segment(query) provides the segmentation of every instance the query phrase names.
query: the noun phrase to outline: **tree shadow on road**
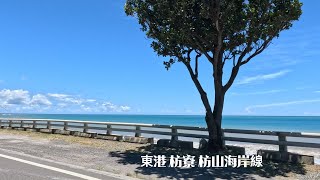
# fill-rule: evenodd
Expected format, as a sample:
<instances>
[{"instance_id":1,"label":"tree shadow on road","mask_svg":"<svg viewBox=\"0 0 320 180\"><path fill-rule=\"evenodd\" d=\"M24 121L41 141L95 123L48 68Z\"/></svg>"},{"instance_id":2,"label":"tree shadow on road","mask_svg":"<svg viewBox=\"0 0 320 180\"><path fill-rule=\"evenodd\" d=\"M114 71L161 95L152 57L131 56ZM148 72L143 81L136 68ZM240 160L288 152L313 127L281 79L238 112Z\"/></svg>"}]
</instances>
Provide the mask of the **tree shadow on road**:
<instances>
[{"instance_id":1,"label":"tree shadow on road","mask_svg":"<svg viewBox=\"0 0 320 180\"><path fill-rule=\"evenodd\" d=\"M245 167L235 168L230 167L224 168L201 168L197 167L184 169L185 168L177 168L167 167L163 168L145 167L141 167L141 156L146 154L151 155L166 155L166 157L170 157L170 155L180 155L180 156L188 154L198 157L201 153L198 149L190 150L185 150L169 148L158 147L155 145L146 145L148 146L141 147L136 150L130 150L123 152L116 151L108 153L110 156L118 158L118 163L125 165L132 164L140 165L138 166L135 171L137 174L148 175L155 175L159 178L164 177L171 179L187 179L189 178L197 180L205 180L218 178L225 179L255 179L261 177L267 178L271 178L277 176L281 176L286 177L289 172L296 174L305 175L306 171L303 164L279 163L263 161L263 167L251 167L243 168Z\"/></svg>"}]
</instances>

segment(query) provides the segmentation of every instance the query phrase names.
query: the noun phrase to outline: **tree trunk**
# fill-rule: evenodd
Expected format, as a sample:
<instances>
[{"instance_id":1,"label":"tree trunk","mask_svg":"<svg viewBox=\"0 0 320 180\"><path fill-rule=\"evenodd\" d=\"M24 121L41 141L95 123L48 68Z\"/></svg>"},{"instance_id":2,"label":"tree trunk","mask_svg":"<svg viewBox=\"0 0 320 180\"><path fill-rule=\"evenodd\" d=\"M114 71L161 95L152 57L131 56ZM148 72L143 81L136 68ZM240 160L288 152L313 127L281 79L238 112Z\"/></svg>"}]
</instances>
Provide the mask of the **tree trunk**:
<instances>
[{"instance_id":1,"label":"tree trunk","mask_svg":"<svg viewBox=\"0 0 320 180\"><path fill-rule=\"evenodd\" d=\"M207 112L205 118L208 130L209 135L208 150L211 151L216 150L219 148L217 147L216 146L216 139L218 139L217 128L216 123L214 121L213 113L209 112Z\"/></svg>"},{"instance_id":2,"label":"tree trunk","mask_svg":"<svg viewBox=\"0 0 320 180\"><path fill-rule=\"evenodd\" d=\"M221 91L216 91L215 96L215 100L214 109L212 113L212 114L207 113L206 116L206 120L209 134L209 138L208 147L210 151L218 151L224 149L224 145L222 128L221 124L222 120L222 115L224 103L224 98L225 94Z\"/></svg>"}]
</instances>

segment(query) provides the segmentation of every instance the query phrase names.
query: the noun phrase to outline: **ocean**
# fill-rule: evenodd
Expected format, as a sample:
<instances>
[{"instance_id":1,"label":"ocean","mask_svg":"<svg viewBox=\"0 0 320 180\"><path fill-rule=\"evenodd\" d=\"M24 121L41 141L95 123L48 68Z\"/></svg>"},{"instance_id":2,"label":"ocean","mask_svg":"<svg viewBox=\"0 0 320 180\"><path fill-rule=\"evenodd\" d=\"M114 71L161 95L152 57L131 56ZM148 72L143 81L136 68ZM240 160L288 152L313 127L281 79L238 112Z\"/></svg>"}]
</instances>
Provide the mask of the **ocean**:
<instances>
[{"instance_id":1,"label":"ocean","mask_svg":"<svg viewBox=\"0 0 320 180\"><path fill-rule=\"evenodd\" d=\"M0 118L22 118L45 119L52 119L75 120L97 121L104 122L117 122L140 123L154 124L175 125L191 126L202 127L206 127L204 116L198 115L116 115L84 114L0 114ZM320 133L320 116L224 116L222 124L223 128L236 129L268 130L273 131L307 132L314 133Z\"/></svg>"}]
</instances>

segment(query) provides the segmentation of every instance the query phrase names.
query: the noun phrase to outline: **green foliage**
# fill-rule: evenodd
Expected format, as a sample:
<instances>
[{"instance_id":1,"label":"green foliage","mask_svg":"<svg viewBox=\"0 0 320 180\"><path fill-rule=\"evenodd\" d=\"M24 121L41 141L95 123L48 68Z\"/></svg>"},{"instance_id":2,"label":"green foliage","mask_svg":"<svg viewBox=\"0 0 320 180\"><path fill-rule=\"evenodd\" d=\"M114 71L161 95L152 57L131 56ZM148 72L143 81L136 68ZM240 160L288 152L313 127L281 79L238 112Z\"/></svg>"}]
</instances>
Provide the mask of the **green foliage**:
<instances>
[{"instance_id":1,"label":"green foliage","mask_svg":"<svg viewBox=\"0 0 320 180\"><path fill-rule=\"evenodd\" d=\"M193 50L201 54L205 53L213 55L219 44L219 34L222 39L222 47L219 52L225 55L224 59L231 59L239 56L244 52L247 54L269 44L273 38L278 37L280 32L291 27L294 20L298 20L302 12L301 9L302 4L297 0L200 0L127 0L125 7L125 11L127 15L135 16L138 20L142 27L142 30L146 32L147 37L153 39L151 46L159 56L169 56L170 60L164 64L168 68L176 61L190 61L187 55L189 50ZM220 61L224 58L221 56Z\"/></svg>"},{"instance_id":2,"label":"green foliage","mask_svg":"<svg viewBox=\"0 0 320 180\"><path fill-rule=\"evenodd\" d=\"M127 15L135 16L146 33L147 37L153 40L151 45L155 52L160 56L169 57L168 61L163 63L168 70L176 61L184 63L199 93L206 111L206 119L209 135L209 145L214 149L222 149L223 145L221 125L225 93L232 85L238 73L241 66L247 63L257 55L264 51L275 37L278 37L281 31L288 29L292 26L292 22L298 19L302 13L301 8L302 4L297 0L127 0L125 10ZM212 109L207 96L198 79L198 60L203 54L213 66L213 72L215 96L213 109ZM230 60L233 62L233 66L230 77L227 83L223 84L223 71L225 62ZM193 55L195 60L194 71L190 63Z\"/></svg>"}]
</instances>

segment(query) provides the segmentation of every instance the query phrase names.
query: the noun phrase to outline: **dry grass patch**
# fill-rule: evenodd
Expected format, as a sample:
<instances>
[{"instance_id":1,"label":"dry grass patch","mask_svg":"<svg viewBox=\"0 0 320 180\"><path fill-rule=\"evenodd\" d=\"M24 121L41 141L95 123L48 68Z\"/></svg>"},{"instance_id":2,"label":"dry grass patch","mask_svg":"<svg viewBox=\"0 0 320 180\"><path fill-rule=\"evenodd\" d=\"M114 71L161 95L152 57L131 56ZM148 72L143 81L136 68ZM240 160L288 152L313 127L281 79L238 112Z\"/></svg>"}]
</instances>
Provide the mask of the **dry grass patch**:
<instances>
[{"instance_id":1,"label":"dry grass patch","mask_svg":"<svg viewBox=\"0 0 320 180\"><path fill-rule=\"evenodd\" d=\"M0 129L0 134L8 135L25 136L29 137L33 139L55 141L63 141L67 143L81 145L91 147L104 149L108 151L118 151L135 150L146 145L133 143L114 141L89 138L79 137L68 135L53 134L49 134L37 132L22 131L16 130Z\"/></svg>"}]
</instances>

